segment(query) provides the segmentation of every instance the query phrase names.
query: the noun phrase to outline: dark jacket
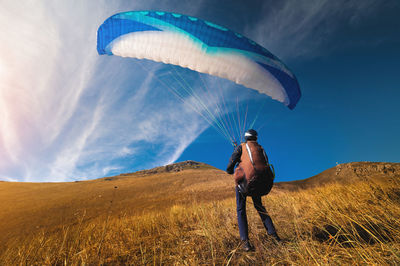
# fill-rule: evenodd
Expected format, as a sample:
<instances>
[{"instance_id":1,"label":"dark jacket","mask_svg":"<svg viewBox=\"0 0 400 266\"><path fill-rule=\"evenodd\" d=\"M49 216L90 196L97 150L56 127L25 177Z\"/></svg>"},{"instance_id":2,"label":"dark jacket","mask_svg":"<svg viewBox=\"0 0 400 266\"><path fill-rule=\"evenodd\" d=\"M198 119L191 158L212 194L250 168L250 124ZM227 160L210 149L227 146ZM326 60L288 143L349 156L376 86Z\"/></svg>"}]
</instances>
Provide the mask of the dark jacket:
<instances>
[{"instance_id":1,"label":"dark jacket","mask_svg":"<svg viewBox=\"0 0 400 266\"><path fill-rule=\"evenodd\" d=\"M234 169L236 165L236 164L240 163L242 152L242 146L240 145L238 145L235 149L230 158L226 171L228 174L232 174L234 173Z\"/></svg>"}]
</instances>

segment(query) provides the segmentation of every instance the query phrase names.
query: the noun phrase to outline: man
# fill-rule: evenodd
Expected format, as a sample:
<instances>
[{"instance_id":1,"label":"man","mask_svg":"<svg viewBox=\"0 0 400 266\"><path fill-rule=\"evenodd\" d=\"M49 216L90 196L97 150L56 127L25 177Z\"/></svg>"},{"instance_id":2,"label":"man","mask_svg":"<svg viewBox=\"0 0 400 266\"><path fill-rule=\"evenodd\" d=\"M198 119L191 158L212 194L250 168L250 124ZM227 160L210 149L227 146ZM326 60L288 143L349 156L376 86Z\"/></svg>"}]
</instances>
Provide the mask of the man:
<instances>
[{"instance_id":1,"label":"man","mask_svg":"<svg viewBox=\"0 0 400 266\"><path fill-rule=\"evenodd\" d=\"M261 201L261 196L268 194L272 186L273 177L268 175L269 168L268 159L263 148L257 142L257 131L250 129L244 133L246 142L236 147L231 157L226 172L233 175L236 164L239 164L235 171L236 193L237 214L240 237L243 243L243 249L246 251L252 251L254 248L249 241L247 217L246 212L246 197L251 195L254 206L257 211L268 234L271 236L278 242L280 241L272 221Z\"/></svg>"}]
</instances>

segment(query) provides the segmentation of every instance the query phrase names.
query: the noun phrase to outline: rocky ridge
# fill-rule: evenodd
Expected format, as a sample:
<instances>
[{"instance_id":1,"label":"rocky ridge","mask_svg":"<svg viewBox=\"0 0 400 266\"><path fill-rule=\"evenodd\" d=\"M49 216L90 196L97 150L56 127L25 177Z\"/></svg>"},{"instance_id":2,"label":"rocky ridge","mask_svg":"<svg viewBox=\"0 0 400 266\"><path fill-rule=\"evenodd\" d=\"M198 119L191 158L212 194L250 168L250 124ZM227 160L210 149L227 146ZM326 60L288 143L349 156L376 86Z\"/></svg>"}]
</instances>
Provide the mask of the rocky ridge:
<instances>
[{"instance_id":1,"label":"rocky ridge","mask_svg":"<svg viewBox=\"0 0 400 266\"><path fill-rule=\"evenodd\" d=\"M185 161L166 165L154 168L151 169L138 171L134 173L133 174L137 175L148 175L162 173L176 172L180 172L188 169L211 168L213 168L211 166L204 163L196 162L197 161L187 160L189 161ZM128 175L133 175L130 173L128 174L121 174L121 176Z\"/></svg>"},{"instance_id":2,"label":"rocky ridge","mask_svg":"<svg viewBox=\"0 0 400 266\"><path fill-rule=\"evenodd\" d=\"M381 175L393 176L400 175L400 163L396 163L374 162L351 162L353 163L338 164L335 168L335 175L340 176L352 174L360 177L368 175L369 176L378 174Z\"/></svg>"},{"instance_id":3,"label":"rocky ridge","mask_svg":"<svg viewBox=\"0 0 400 266\"><path fill-rule=\"evenodd\" d=\"M287 182L280 182L275 184L276 189L277 188L292 190L302 189L324 185L330 183L338 182L343 183L352 183L358 181L379 180L388 179L400 181L400 163L374 162L352 162L348 163L338 164L334 167L324 171L316 175L306 179Z\"/></svg>"}]
</instances>

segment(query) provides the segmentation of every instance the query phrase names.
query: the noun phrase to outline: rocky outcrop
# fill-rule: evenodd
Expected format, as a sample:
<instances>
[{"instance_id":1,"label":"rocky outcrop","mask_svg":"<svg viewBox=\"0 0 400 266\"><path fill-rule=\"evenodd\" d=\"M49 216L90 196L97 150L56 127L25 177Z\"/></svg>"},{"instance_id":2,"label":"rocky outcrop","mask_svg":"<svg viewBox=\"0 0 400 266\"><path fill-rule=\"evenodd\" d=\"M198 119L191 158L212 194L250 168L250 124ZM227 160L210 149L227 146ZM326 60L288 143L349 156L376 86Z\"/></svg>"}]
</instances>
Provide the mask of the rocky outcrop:
<instances>
[{"instance_id":1,"label":"rocky outcrop","mask_svg":"<svg viewBox=\"0 0 400 266\"><path fill-rule=\"evenodd\" d=\"M366 176L378 175L382 175L393 176L400 175L400 163L395 163L373 162L355 162L351 163L339 164L335 167L335 176L344 176L355 175L359 177Z\"/></svg>"},{"instance_id":2,"label":"rocky outcrop","mask_svg":"<svg viewBox=\"0 0 400 266\"><path fill-rule=\"evenodd\" d=\"M200 168L201 165L205 165L206 164L188 160L190 161L187 161L171 164L164 166L166 172L177 172L190 168L195 169Z\"/></svg>"},{"instance_id":3,"label":"rocky outcrop","mask_svg":"<svg viewBox=\"0 0 400 266\"><path fill-rule=\"evenodd\" d=\"M196 169L203 168L201 169L210 168L212 167L206 164L194 161L188 160L189 161L180 162L171 164L146 170L143 170L133 173L135 175L149 175L161 173L178 172L180 172L189 169ZM131 173L129 174L121 174L124 175L132 175Z\"/></svg>"},{"instance_id":4,"label":"rocky outcrop","mask_svg":"<svg viewBox=\"0 0 400 266\"><path fill-rule=\"evenodd\" d=\"M280 182L275 184L275 188L278 188L290 190L306 189L307 188L316 187L330 183L336 182L343 183L350 183L358 181L379 180L389 180L400 179L400 163L372 162L352 162L348 163L338 164L334 167L324 171L322 173L306 179L287 182Z\"/></svg>"}]
</instances>

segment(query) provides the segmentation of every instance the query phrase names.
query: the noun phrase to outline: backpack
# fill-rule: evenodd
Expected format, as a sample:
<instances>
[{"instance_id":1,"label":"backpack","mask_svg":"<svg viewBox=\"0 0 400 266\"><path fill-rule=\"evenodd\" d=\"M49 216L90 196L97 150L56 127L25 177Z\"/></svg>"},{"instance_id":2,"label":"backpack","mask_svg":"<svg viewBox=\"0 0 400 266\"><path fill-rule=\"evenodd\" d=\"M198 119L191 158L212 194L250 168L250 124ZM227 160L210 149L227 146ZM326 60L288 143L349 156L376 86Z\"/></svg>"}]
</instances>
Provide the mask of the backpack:
<instances>
[{"instance_id":1,"label":"backpack","mask_svg":"<svg viewBox=\"0 0 400 266\"><path fill-rule=\"evenodd\" d=\"M263 148L255 141L248 141L242 144L242 150L241 161L235 171L234 175L236 184L238 185L239 190L243 195L248 196L260 196L267 195L272 188L275 175L274 171L273 166L268 163L268 159Z\"/></svg>"}]
</instances>

